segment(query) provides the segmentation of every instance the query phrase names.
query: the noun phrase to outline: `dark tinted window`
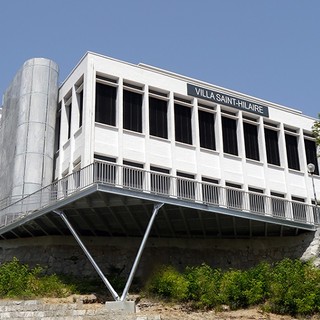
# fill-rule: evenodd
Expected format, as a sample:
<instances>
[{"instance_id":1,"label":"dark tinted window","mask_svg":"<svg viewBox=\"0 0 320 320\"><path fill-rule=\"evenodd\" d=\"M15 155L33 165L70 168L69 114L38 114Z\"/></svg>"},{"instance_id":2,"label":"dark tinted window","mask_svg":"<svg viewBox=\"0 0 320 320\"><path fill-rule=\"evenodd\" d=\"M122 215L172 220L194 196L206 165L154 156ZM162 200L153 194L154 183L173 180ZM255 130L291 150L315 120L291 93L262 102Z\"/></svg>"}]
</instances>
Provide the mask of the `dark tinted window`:
<instances>
[{"instance_id":1,"label":"dark tinted window","mask_svg":"<svg viewBox=\"0 0 320 320\"><path fill-rule=\"evenodd\" d=\"M237 124L235 119L233 119L226 117L222 117L222 124L223 144L223 149L225 153L233 154L234 155L238 155L237 136L236 130L237 128Z\"/></svg>"},{"instance_id":2,"label":"dark tinted window","mask_svg":"<svg viewBox=\"0 0 320 320\"><path fill-rule=\"evenodd\" d=\"M247 123L243 123L244 133L245 146L246 158L247 158L260 161L259 155L258 138L257 130L257 126Z\"/></svg>"},{"instance_id":3,"label":"dark tinted window","mask_svg":"<svg viewBox=\"0 0 320 320\"><path fill-rule=\"evenodd\" d=\"M269 164L273 164L279 166L280 166L280 160L278 142L278 132L274 130L271 130L266 128L264 129L265 133L265 140L267 157L267 161Z\"/></svg>"},{"instance_id":4,"label":"dark tinted window","mask_svg":"<svg viewBox=\"0 0 320 320\"><path fill-rule=\"evenodd\" d=\"M174 105L175 121L175 137L176 141L183 142L183 143L192 144L192 137L191 116L191 108L187 107L177 104Z\"/></svg>"},{"instance_id":5,"label":"dark tinted window","mask_svg":"<svg viewBox=\"0 0 320 320\"><path fill-rule=\"evenodd\" d=\"M199 111L198 113L199 123L200 145L201 147L214 150L216 149L215 142L214 121L214 114L200 110Z\"/></svg>"},{"instance_id":6,"label":"dark tinted window","mask_svg":"<svg viewBox=\"0 0 320 320\"><path fill-rule=\"evenodd\" d=\"M142 95L137 93L125 90L124 89L123 96L123 125L124 129L128 129L129 130L138 132L142 132Z\"/></svg>"},{"instance_id":7,"label":"dark tinted window","mask_svg":"<svg viewBox=\"0 0 320 320\"><path fill-rule=\"evenodd\" d=\"M150 135L161 137L166 139L168 138L167 117L167 101L158 99L151 97L149 97L149 119Z\"/></svg>"},{"instance_id":8,"label":"dark tinted window","mask_svg":"<svg viewBox=\"0 0 320 320\"><path fill-rule=\"evenodd\" d=\"M97 122L114 126L116 125L116 102L117 88L99 83L96 83L96 94L95 117L95 121Z\"/></svg>"}]
</instances>

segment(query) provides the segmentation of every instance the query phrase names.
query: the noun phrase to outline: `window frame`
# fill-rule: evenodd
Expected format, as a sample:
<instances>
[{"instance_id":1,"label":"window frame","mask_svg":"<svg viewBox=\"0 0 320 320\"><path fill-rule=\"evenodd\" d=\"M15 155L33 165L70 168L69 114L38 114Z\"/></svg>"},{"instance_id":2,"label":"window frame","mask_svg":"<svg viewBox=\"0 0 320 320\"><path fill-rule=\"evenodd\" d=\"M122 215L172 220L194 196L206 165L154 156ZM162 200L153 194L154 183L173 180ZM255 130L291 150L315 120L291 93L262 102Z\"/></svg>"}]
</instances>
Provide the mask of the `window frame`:
<instances>
[{"instance_id":1,"label":"window frame","mask_svg":"<svg viewBox=\"0 0 320 320\"><path fill-rule=\"evenodd\" d=\"M168 99L162 98L153 94L149 94L149 132L150 136L159 137L164 139L168 139ZM161 102L160 105L154 104L151 101L158 103ZM166 110L161 110L161 108L165 109ZM160 117L160 122L159 120Z\"/></svg>"},{"instance_id":2,"label":"window frame","mask_svg":"<svg viewBox=\"0 0 320 320\"><path fill-rule=\"evenodd\" d=\"M175 101L174 104L174 113L175 135L175 141L186 144L193 145L192 128L192 105L188 105L180 102L181 101ZM185 112L182 111L185 110Z\"/></svg>"},{"instance_id":3,"label":"window frame","mask_svg":"<svg viewBox=\"0 0 320 320\"><path fill-rule=\"evenodd\" d=\"M117 106L118 87L117 84L102 81L97 78L96 81L95 104L95 122L115 127L116 126ZM106 94L104 97L101 93L99 100L98 94L102 92L102 88L104 88ZM104 100L101 103L100 100Z\"/></svg>"},{"instance_id":4,"label":"window frame","mask_svg":"<svg viewBox=\"0 0 320 320\"><path fill-rule=\"evenodd\" d=\"M227 154L231 154L232 155L237 156L239 155L239 151L237 134L238 122L238 118L234 117L232 117L222 112L221 117L222 136L223 144L223 152ZM234 124L232 129L231 127L231 123L233 123Z\"/></svg>"},{"instance_id":5,"label":"window frame","mask_svg":"<svg viewBox=\"0 0 320 320\"><path fill-rule=\"evenodd\" d=\"M143 114L142 110L143 106L143 92L138 90L132 90L131 88L123 86L123 91L123 129L135 132L142 133L143 131Z\"/></svg>"},{"instance_id":6,"label":"window frame","mask_svg":"<svg viewBox=\"0 0 320 320\"><path fill-rule=\"evenodd\" d=\"M277 166L281 166L280 152L279 149L279 129L272 128L264 126L265 146L267 159L267 163L273 165ZM276 134L276 139L274 139L275 137Z\"/></svg>"},{"instance_id":7,"label":"window frame","mask_svg":"<svg viewBox=\"0 0 320 320\"><path fill-rule=\"evenodd\" d=\"M299 136L290 132L285 132L285 143L287 158L287 164L289 169L300 171L299 147Z\"/></svg>"},{"instance_id":8,"label":"window frame","mask_svg":"<svg viewBox=\"0 0 320 320\"><path fill-rule=\"evenodd\" d=\"M199 135L199 139L200 147L205 149L212 150L216 150L216 140L215 129L216 113L214 112L210 112L208 109L198 108L198 119ZM210 119L211 121L207 120Z\"/></svg>"},{"instance_id":9,"label":"window frame","mask_svg":"<svg viewBox=\"0 0 320 320\"><path fill-rule=\"evenodd\" d=\"M259 127L255 122L254 124L248 121L243 121L243 132L244 136L245 152L246 158L251 160L260 161L259 142Z\"/></svg>"}]
</instances>

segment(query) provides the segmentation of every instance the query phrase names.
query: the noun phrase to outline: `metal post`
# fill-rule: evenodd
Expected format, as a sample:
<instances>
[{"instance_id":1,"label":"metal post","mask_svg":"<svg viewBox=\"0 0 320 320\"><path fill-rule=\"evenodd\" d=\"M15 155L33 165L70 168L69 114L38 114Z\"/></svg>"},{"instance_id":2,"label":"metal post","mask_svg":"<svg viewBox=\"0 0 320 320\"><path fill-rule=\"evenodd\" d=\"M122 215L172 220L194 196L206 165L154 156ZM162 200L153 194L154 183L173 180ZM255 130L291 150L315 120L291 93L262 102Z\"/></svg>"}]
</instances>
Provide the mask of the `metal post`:
<instances>
[{"instance_id":1,"label":"metal post","mask_svg":"<svg viewBox=\"0 0 320 320\"><path fill-rule=\"evenodd\" d=\"M58 210L54 210L53 212L59 215L65 223L68 228L82 249L94 268L97 272L104 283L115 300L115 301L119 301L119 296L110 283L104 275L99 267L96 263L91 255L84 245L66 217L63 211Z\"/></svg>"},{"instance_id":2,"label":"metal post","mask_svg":"<svg viewBox=\"0 0 320 320\"><path fill-rule=\"evenodd\" d=\"M307 165L309 173L311 176L313 190L314 196L315 206L316 216L318 220L317 223L320 223L320 218L318 210L318 203L316 195L316 191L314 182L314 178L315 166L313 163L310 163Z\"/></svg>"},{"instance_id":3,"label":"metal post","mask_svg":"<svg viewBox=\"0 0 320 320\"><path fill-rule=\"evenodd\" d=\"M320 218L318 209L319 209L318 207L318 203L316 195L314 180L313 174L311 174L313 189L314 194L315 206L316 215L318 220L317 222L319 225L320 221Z\"/></svg>"},{"instance_id":4,"label":"metal post","mask_svg":"<svg viewBox=\"0 0 320 320\"><path fill-rule=\"evenodd\" d=\"M152 228L154 221L159 210L163 205L163 203L159 204L155 204L154 207L152 215L149 222L145 233L138 252L137 254L133 265L129 276L125 287L121 297L120 301L124 301L125 300L132 282L134 276L140 260L143 251L150 232Z\"/></svg>"}]
</instances>

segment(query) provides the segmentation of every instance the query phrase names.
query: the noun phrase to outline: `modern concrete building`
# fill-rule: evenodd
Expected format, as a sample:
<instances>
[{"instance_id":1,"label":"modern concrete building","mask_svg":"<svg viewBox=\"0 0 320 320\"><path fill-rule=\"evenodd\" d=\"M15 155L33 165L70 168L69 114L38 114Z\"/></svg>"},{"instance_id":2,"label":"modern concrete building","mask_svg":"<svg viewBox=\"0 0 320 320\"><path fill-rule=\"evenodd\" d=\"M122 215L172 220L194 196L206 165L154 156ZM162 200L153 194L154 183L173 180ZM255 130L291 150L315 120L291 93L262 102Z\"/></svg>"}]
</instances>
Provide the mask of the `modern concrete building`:
<instances>
[{"instance_id":1,"label":"modern concrete building","mask_svg":"<svg viewBox=\"0 0 320 320\"><path fill-rule=\"evenodd\" d=\"M304 234L314 235L319 222L316 202L317 192L320 188L319 169L315 140L312 134L312 126L315 120L295 110L208 83L143 64L135 65L93 53L88 52L59 87L57 86L58 68L54 62L44 59L32 59L25 63L4 95L0 130L0 192L2 200L0 211L0 233L3 239L69 234L64 218L68 217L80 236L133 237L147 235L164 238L212 239L298 236ZM153 211L150 227L146 235L145 230Z\"/></svg>"}]
</instances>

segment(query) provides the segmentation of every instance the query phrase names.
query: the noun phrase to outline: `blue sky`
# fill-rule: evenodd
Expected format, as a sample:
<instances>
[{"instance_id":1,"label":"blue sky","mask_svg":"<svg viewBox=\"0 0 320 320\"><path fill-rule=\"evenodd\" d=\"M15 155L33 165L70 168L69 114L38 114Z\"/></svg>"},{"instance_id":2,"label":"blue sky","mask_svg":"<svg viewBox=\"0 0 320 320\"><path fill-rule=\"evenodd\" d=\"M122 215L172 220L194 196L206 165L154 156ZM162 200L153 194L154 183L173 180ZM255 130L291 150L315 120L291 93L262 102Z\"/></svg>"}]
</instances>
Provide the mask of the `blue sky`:
<instances>
[{"instance_id":1,"label":"blue sky","mask_svg":"<svg viewBox=\"0 0 320 320\"><path fill-rule=\"evenodd\" d=\"M302 111L309 116L317 117L320 110L319 88L320 82L320 0L193 0L50 0L0 0L0 29L1 43L0 76L0 90L1 96L25 60L35 57L45 57L56 61L60 67L60 82L66 77L86 51L91 51L133 63L142 62L260 98Z\"/></svg>"}]
</instances>

